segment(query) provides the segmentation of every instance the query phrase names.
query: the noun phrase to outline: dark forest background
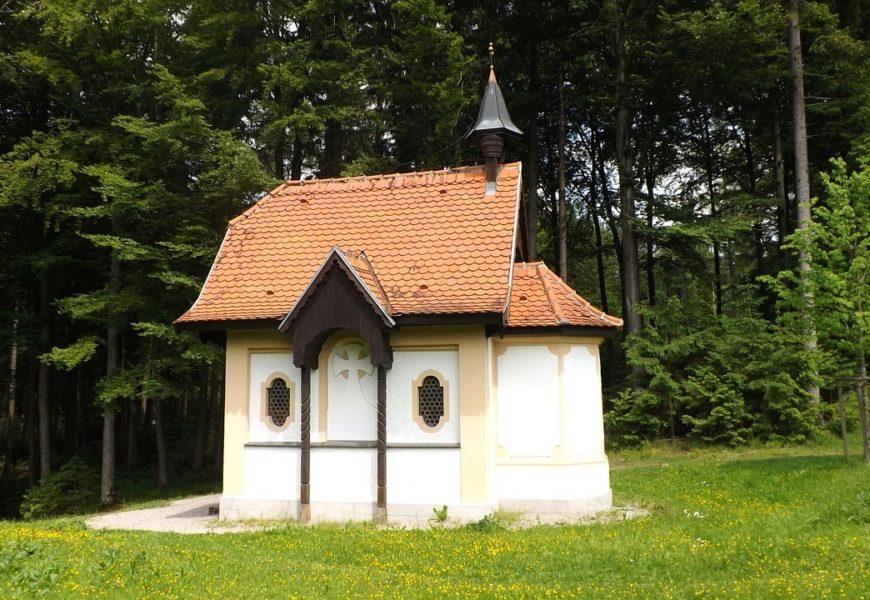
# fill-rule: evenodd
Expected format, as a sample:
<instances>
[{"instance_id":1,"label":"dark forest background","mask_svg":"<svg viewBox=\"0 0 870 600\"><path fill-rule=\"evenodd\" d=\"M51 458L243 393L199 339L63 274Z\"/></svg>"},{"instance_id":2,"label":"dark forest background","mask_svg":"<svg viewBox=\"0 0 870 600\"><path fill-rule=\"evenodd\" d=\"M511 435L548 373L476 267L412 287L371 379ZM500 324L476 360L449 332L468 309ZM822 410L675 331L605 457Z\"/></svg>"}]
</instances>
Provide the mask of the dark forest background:
<instances>
[{"instance_id":1,"label":"dark forest background","mask_svg":"<svg viewBox=\"0 0 870 600\"><path fill-rule=\"evenodd\" d=\"M666 437L729 445L760 441L799 442L832 425L837 377L861 375L870 319L864 309L870 253L870 0L804 0L798 9L796 0L538 0L534 1L340 0L0 0L0 449L4 458L0 492L0 515L17 516L22 493L45 488L84 487L107 504L117 501L115 481L146 473L156 487L181 479L220 471L223 358L220 345L170 325L195 299L229 221L280 180L432 169L480 162L478 149L461 138L474 120L489 67L488 43L494 42L496 71L513 119L526 135L508 146L506 159L524 161L525 201L538 253L592 303L626 319L626 333L602 346L608 440L613 447ZM817 199L809 222L801 177Z\"/></svg>"}]
</instances>

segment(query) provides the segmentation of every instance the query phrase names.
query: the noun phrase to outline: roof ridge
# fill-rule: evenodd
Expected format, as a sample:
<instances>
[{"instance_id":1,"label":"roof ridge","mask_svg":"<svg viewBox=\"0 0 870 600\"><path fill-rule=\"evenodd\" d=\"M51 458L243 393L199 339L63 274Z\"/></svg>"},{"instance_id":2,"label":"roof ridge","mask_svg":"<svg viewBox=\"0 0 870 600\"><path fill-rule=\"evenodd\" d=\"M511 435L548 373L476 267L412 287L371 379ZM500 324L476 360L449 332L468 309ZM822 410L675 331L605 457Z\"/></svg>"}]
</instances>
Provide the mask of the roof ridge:
<instances>
[{"instance_id":1,"label":"roof ridge","mask_svg":"<svg viewBox=\"0 0 870 600\"><path fill-rule=\"evenodd\" d=\"M334 177L319 179L284 180L280 186L271 192L267 196L285 187L302 187L314 185L327 185L337 183L365 182L383 180L399 180L407 178L422 178L437 175L446 175L462 173L472 171L483 170L484 165L462 165L453 167L447 167L423 171L412 171L406 172L384 173L369 175L364 174L344 177ZM513 168L519 165L518 161L500 164L501 168Z\"/></svg>"},{"instance_id":2,"label":"roof ridge","mask_svg":"<svg viewBox=\"0 0 870 600\"><path fill-rule=\"evenodd\" d=\"M374 292L380 291L381 296L386 306L384 307L388 313L392 314L392 307L387 293L380 280L372 263L364 250L356 251L348 250L339 246L334 246L338 251L345 255L345 257L349 256L355 260L363 262L367 267L374 283L379 290L370 290ZM356 270L352 263L350 267Z\"/></svg>"},{"instance_id":3,"label":"roof ridge","mask_svg":"<svg viewBox=\"0 0 870 600\"><path fill-rule=\"evenodd\" d=\"M622 319L610 315L601 309L599 309L593 305L563 280L560 277L556 276L560 287L569 294L569 297L575 301L579 301L579 303L584 309L588 310L600 318L615 323L622 324Z\"/></svg>"},{"instance_id":4,"label":"roof ridge","mask_svg":"<svg viewBox=\"0 0 870 600\"><path fill-rule=\"evenodd\" d=\"M536 273L543 286L550 308L558 324L562 324L566 322L560 305L549 283L548 273L552 273L543 262L539 262L535 266Z\"/></svg>"}]
</instances>

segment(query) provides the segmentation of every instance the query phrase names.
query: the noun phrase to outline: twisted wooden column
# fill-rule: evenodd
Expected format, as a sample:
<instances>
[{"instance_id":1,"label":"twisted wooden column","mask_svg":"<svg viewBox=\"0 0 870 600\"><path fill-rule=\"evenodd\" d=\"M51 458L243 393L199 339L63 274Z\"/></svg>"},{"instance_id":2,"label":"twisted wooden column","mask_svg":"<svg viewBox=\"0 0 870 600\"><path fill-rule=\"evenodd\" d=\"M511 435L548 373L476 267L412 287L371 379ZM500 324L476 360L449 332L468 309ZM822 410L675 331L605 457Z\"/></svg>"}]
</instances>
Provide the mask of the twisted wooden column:
<instances>
[{"instance_id":1,"label":"twisted wooden column","mask_svg":"<svg viewBox=\"0 0 870 600\"><path fill-rule=\"evenodd\" d=\"M304 366L301 370L301 457L300 480L300 522L309 522L311 517L310 510L310 393L311 389L310 382L310 369Z\"/></svg>"},{"instance_id":2,"label":"twisted wooden column","mask_svg":"<svg viewBox=\"0 0 870 600\"><path fill-rule=\"evenodd\" d=\"M377 403L377 508L375 517L377 522L385 523L387 519L386 456L386 369L381 364L378 368Z\"/></svg>"}]
</instances>

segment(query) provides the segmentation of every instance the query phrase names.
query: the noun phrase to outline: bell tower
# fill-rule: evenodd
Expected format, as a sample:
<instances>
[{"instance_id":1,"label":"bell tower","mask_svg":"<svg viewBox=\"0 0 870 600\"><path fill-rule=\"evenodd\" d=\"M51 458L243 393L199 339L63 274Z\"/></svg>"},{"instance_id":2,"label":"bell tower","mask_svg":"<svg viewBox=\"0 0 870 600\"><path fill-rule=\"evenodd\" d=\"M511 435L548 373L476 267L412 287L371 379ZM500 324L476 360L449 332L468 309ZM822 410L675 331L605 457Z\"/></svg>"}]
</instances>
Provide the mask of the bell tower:
<instances>
[{"instance_id":1,"label":"bell tower","mask_svg":"<svg viewBox=\"0 0 870 600\"><path fill-rule=\"evenodd\" d=\"M489 78L481 102L477 119L475 123L466 135L465 139L474 139L479 145L485 160L486 180L486 195L495 194L498 169L506 137L517 138L522 137L522 131L513 123L507 109L505 101L496 79L493 62L494 54L493 43L489 44L490 61L490 69Z\"/></svg>"}]
</instances>

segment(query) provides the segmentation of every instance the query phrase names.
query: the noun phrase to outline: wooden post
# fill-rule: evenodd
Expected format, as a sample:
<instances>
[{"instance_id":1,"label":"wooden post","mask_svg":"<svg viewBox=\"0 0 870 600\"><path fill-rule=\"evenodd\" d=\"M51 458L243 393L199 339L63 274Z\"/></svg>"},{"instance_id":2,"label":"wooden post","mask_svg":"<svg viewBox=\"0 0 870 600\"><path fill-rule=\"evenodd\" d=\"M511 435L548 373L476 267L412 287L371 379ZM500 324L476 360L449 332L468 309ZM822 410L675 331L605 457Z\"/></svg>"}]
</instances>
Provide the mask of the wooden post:
<instances>
[{"instance_id":1,"label":"wooden post","mask_svg":"<svg viewBox=\"0 0 870 600\"><path fill-rule=\"evenodd\" d=\"M386 459L386 368L381 364L378 368L377 407L377 505L375 520L379 523L386 523L387 517Z\"/></svg>"},{"instance_id":2,"label":"wooden post","mask_svg":"<svg viewBox=\"0 0 870 600\"><path fill-rule=\"evenodd\" d=\"M300 480L300 506L299 521L303 523L309 522L311 518L310 507L310 369L302 366L301 373L301 457Z\"/></svg>"},{"instance_id":3,"label":"wooden post","mask_svg":"<svg viewBox=\"0 0 870 600\"><path fill-rule=\"evenodd\" d=\"M839 410L844 457L845 460L848 460L848 449L847 426L844 401L842 395L842 383L838 383L837 388L837 398Z\"/></svg>"}]
</instances>

